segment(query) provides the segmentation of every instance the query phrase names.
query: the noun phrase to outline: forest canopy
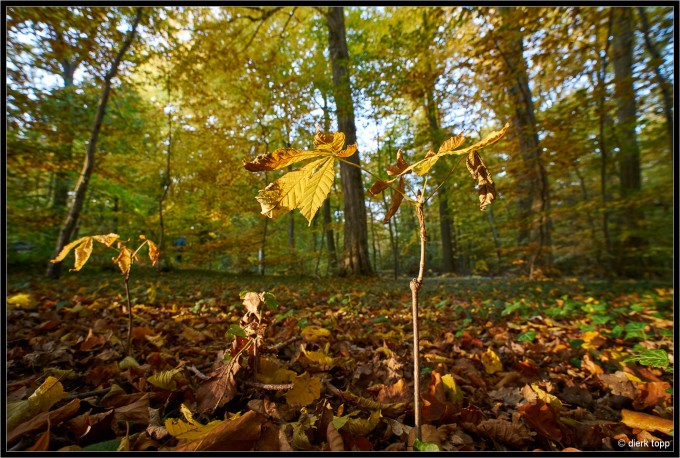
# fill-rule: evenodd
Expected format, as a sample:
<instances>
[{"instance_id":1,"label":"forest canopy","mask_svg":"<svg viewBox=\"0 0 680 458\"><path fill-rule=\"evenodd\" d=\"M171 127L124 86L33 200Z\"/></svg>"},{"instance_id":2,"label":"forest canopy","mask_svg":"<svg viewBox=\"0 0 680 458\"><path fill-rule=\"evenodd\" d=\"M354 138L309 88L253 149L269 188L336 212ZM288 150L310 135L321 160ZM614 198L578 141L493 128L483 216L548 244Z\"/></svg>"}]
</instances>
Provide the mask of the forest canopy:
<instances>
[{"instance_id":1,"label":"forest canopy","mask_svg":"<svg viewBox=\"0 0 680 458\"><path fill-rule=\"evenodd\" d=\"M347 145L356 143L362 167L379 175L386 164L395 164L399 148L414 163L448 138L464 133L466 147L510 123L507 136L485 150L485 162L495 180L498 196L484 213L478 210L476 184L462 165L436 163L432 174L449 180L425 210L430 226L426 265L434 272L461 275L579 275L669 278L673 261L673 126L674 44L672 7L347 7L338 21L323 7L32 7L6 6L7 122L7 261L10 266L46 266L62 233L65 244L84 235L116 233L127 239L143 232L161 245L161 268L211 269L242 273L334 275L347 255L346 238L363 239L365 255L358 273L412 274L418 267L418 225L412 210L401 210L384 224L394 190L375 196L366 193L374 178L367 174L333 182L329 199L310 223L297 210L272 220L261 215L256 192L287 170L250 174L242 164L279 148L312 149L316 131L347 133ZM333 60L329 37L341 29L348 56ZM88 148L92 146L91 177L82 193L76 192ZM110 88L96 136L92 132L107 84ZM82 208L67 232L64 223L78 198ZM349 78L338 101L336 73L344 70ZM364 208L348 229L349 210ZM419 186L413 173L405 178L405 185ZM355 133L346 132L349 113Z\"/></svg>"}]
</instances>

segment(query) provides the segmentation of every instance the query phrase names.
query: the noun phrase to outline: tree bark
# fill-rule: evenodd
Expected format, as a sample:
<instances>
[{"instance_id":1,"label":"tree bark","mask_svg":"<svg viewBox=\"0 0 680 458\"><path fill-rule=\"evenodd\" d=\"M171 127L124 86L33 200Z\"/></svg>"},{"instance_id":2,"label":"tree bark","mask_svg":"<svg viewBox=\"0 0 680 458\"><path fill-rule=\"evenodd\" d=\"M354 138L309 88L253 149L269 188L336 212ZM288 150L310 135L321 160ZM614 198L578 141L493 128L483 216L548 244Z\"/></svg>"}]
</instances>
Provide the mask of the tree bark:
<instances>
[{"instance_id":1,"label":"tree bark","mask_svg":"<svg viewBox=\"0 0 680 458\"><path fill-rule=\"evenodd\" d=\"M172 115L172 110L169 109L167 114L168 118L167 153L165 174L161 184L163 188L158 204L160 232L158 240L158 245L160 252L160 256L164 258L167 265L169 268L170 264L166 256L164 256L165 246L165 229L163 207L172 182L171 177L171 157L173 136ZM168 105L171 101L170 92L170 86L169 79L166 79L166 85L168 93ZM161 269L162 260L159 260L157 266L157 270Z\"/></svg>"},{"instance_id":2,"label":"tree bark","mask_svg":"<svg viewBox=\"0 0 680 458\"><path fill-rule=\"evenodd\" d=\"M115 57L110 69L106 74L104 80L104 85L95 117L81 173L75 188L75 196L58 238L53 258L57 256L70 241L74 230L77 225L84 202L86 193L94 166L96 147L111 90L111 82L117 72L123 57L130 47L135 37L142 14L143 8L139 7L133 22L132 28ZM49 262L46 277L55 279L59 277L61 263L53 263Z\"/></svg>"},{"instance_id":3,"label":"tree bark","mask_svg":"<svg viewBox=\"0 0 680 458\"><path fill-rule=\"evenodd\" d=\"M369 257L367 220L363 186L360 169L341 162L341 179L344 196L344 258L339 270L339 275L369 275L373 273ZM346 135L346 144L356 144L356 130L349 74L349 55L347 46L343 7L331 7L326 15L326 23L329 34L329 51L331 59L334 90L334 98L337 112L338 124L338 129ZM358 151L347 159L357 165L361 164Z\"/></svg>"},{"instance_id":4,"label":"tree bark","mask_svg":"<svg viewBox=\"0 0 680 458\"><path fill-rule=\"evenodd\" d=\"M58 168L55 174L55 183L52 207L55 215L63 219L68 200L68 195L71 185L68 172L66 170L71 159L74 139L73 124L66 121L64 128L64 136L62 142L65 151L58 156ZM77 64L64 58L61 62L63 85L64 83L64 96L68 113L72 112L73 96L72 92L74 76Z\"/></svg>"},{"instance_id":5,"label":"tree bark","mask_svg":"<svg viewBox=\"0 0 680 458\"><path fill-rule=\"evenodd\" d=\"M540 150L533 102L528 79L527 66L523 53L523 33L520 31L516 15L520 12L515 8L499 7L504 27L508 33L503 37L504 49L499 49L503 55L509 75L508 93L513 107L513 124L519 143L522 160L522 169L519 179L521 196L518 202L520 217L519 245L529 246L529 256L530 276L532 278L535 270L552 267L551 244L550 197L547 175Z\"/></svg>"},{"instance_id":6,"label":"tree bark","mask_svg":"<svg viewBox=\"0 0 680 458\"><path fill-rule=\"evenodd\" d=\"M619 140L619 167L620 189L624 207L617 217L623 233L618 240L617 255L619 260L616 264L620 274L626 276L638 276L643 269L641 253L646 243L641 235L639 222L644 216L636 201L641 190L640 152L636 132L636 103L633 82L633 57L634 35L632 23L632 9L624 7L618 7L613 9L613 26L612 59L615 75L614 82L617 111L616 135Z\"/></svg>"}]
</instances>

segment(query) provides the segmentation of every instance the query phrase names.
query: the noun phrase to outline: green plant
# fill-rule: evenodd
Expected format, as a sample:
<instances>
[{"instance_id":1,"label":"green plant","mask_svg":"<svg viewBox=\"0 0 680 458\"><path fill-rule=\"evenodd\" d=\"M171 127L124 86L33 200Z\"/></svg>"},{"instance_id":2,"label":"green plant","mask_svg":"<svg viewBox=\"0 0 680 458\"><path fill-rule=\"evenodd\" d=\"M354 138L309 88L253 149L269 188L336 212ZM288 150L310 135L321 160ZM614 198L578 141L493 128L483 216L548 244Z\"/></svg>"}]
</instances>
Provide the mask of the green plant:
<instances>
[{"instance_id":1,"label":"green plant","mask_svg":"<svg viewBox=\"0 0 680 458\"><path fill-rule=\"evenodd\" d=\"M264 172L278 170L300 161L312 160L301 168L288 172L259 191L256 198L262 208L261 214L273 218L298 208L310 225L314 216L328 195L335 177L334 165L336 160L358 168L378 179L368 191L375 196L390 187L393 191L391 205L383 221L387 224L405 199L414 205L420 228L420 256L418 277L411 280L413 333L414 414L417 440L421 440L420 395L419 328L418 321L419 291L422 286L424 276L427 233L424 214L424 208L428 201L439 192L453 173L458 162L453 166L448 174L432 191L428 192L428 173L439 159L448 155L465 155L467 168L477 182L481 210L485 209L496 197L494 182L477 151L497 141L504 136L510 124L506 124L500 131L493 132L481 141L466 148L458 149L465 139L462 133L447 140L441 145L437 153L431 150L423 159L411 165L407 163L400 148L397 152L396 165L386 165L387 173L392 179L385 180L356 164L345 159L355 153L357 145L349 145L344 149L345 133L326 134L318 128L314 140L315 150L299 150L291 148L281 148L269 153L259 155L252 161L243 163L249 172ZM405 177L411 173L424 178L419 188L415 191ZM405 191L408 186L411 196Z\"/></svg>"},{"instance_id":2,"label":"green plant","mask_svg":"<svg viewBox=\"0 0 680 458\"><path fill-rule=\"evenodd\" d=\"M113 233L106 235L99 235L82 237L66 245L56 257L49 262L56 263L62 261L73 248L75 253L75 257L74 268L69 271L78 271L82 268L89 258L93 249L93 242L95 241L113 249L118 252L118 256L111 259L118 265L124 277L125 290L128 315L128 322L127 345L125 350L127 356L132 356L132 323L133 319L131 302L129 288L129 281L132 265L135 261L139 262L138 252L147 244L149 256L154 266L158 263L160 252L156 244L142 235L139 236L143 241L139 247L134 251L128 248L124 243L119 240L119 235ZM118 240L116 249L111 245Z\"/></svg>"}]
</instances>

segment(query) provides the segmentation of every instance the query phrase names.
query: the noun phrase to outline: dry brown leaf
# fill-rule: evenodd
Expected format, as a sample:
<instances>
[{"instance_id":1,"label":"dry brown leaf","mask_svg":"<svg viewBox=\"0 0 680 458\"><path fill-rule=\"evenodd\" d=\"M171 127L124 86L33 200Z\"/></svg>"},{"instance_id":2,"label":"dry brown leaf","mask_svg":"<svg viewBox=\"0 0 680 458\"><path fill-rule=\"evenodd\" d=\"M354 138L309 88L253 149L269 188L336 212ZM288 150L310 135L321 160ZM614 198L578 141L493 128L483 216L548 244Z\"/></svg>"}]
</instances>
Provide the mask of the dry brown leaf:
<instances>
[{"instance_id":1,"label":"dry brown leaf","mask_svg":"<svg viewBox=\"0 0 680 458\"><path fill-rule=\"evenodd\" d=\"M670 388L670 384L666 382L648 382L639 386L640 393L633 402L633 407L638 410L643 410L650 407L654 407L661 404L662 405L671 398L671 394L666 392L666 389Z\"/></svg>"},{"instance_id":2,"label":"dry brown leaf","mask_svg":"<svg viewBox=\"0 0 680 458\"><path fill-rule=\"evenodd\" d=\"M520 423L513 423L509 421L500 419L491 419L480 422L478 426L479 430L491 438L499 442L516 446L520 446L524 443L532 439L531 433L526 426Z\"/></svg>"},{"instance_id":3,"label":"dry brown leaf","mask_svg":"<svg viewBox=\"0 0 680 458\"><path fill-rule=\"evenodd\" d=\"M124 422L128 421L143 425L148 425L149 421L150 393L145 393L141 398L134 402L124 406L118 407L114 409L114 422Z\"/></svg>"},{"instance_id":4,"label":"dry brown leaf","mask_svg":"<svg viewBox=\"0 0 680 458\"><path fill-rule=\"evenodd\" d=\"M441 154L450 151L452 151L459 147L464 141L464 132L462 132L458 135L452 137L444 142L440 147L437 154Z\"/></svg>"},{"instance_id":5,"label":"dry brown leaf","mask_svg":"<svg viewBox=\"0 0 680 458\"><path fill-rule=\"evenodd\" d=\"M48 430L41 434L37 441L30 447L25 450L29 451L49 451L50 435L50 430L48 427Z\"/></svg>"},{"instance_id":6,"label":"dry brown leaf","mask_svg":"<svg viewBox=\"0 0 680 458\"><path fill-rule=\"evenodd\" d=\"M625 409L621 410L622 417L621 422L631 428L638 428L647 431L658 431L670 435L674 427L674 423L672 419L665 419L654 415L650 415L645 413L632 411Z\"/></svg>"},{"instance_id":7,"label":"dry brown leaf","mask_svg":"<svg viewBox=\"0 0 680 458\"><path fill-rule=\"evenodd\" d=\"M260 436L262 424L266 421L265 417L253 411L248 411L243 415L233 420L226 420L216 427L208 431L205 435L200 438L189 441L181 441L175 448L176 451L245 451L252 450Z\"/></svg>"},{"instance_id":8,"label":"dry brown leaf","mask_svg":"<svg viewBox=\"0 0 680 458\"><path fill-rule=\"evenodd\" d=\"M424 442L435 443L441 450L442 440L441 433L439 429L433 425L427 424L423 424L421 427L421 441ZM408 439L407 444L407 451L413 451L413 444L415 440L417 431L415 427L410 430Z\"/></svg>"},{"instance_id":9,"label":"dry brown leaf","mask_svg":"<svg viewBox=\"0 0 680 458\"><path fill-rule=\"evenodd\" d=\"M378 179L371 187L368 191L371 195L375 196L389 187L389 184L394 180L391 180L388 182L381 179Z\"/></svg>"},{"instance_id":10,"label":"dry brown leaf","mask_svg":"<svg viewBox=\"0 0 680 458\"><path fill-rule=\"evenodd\" d=\"M211 412L229 402L236 395L236 387L235 376L241 367L236 359L232 359L229 363L224 366L217 375L213 376L204 383L197 389L196 394L198 401L197 411L200 413L206 413Z\"/></svg>"},{"instance_id":11,"label":"dry brown leaf","mask_svg":"<svg viewBox=\"0 0 680 458\"><path fill-rule=\"evenodd\" d=\"M485 210L488 205L496 198L497 194L494 182L487 168L476 151L471 151L466 160L466 165L473 178L478 181L478 191L480 203L480 210Z\"/></svg>"},{"instance_id":12,"label":"dry brown leaf","mask_svg":"<svg viewBox=\"0 0 680 458\"><path fill-rule=\"evenodd\" d=\"M386 169L389 176L395 176L399 175L405 171L409 166L409 165L405 160L402 153L402 151L400 148L397 152L397 157L396 164L392 165L386 164ZM410 171L406 173L407 175Z\"/></svg>"},{"instance_id":13,"label":"dry brown leaf","mask_svg":"<svg viewBox=\"0 0 680 458\"><path fill-rule=\"evenodd\" d=\"M39 414L16 427L15 429L8 433L6 440L7 444L11 444L22 437L39 431L46 427L48 422L51 424L56 425L69 418L76 413L77 413L80 407L80 399L73 399L67 404L59 408L52 411Z\"/></svg>"},{"instance_id":14,"label":"dry brown leaf","mask_svg":"<svg viewBox=\"0 0 680 458\"><path fill-rule=\"evenodd\" d=\"M559 426L559 422L550 406L540 399L537 399L535 404L526 404L517 409L524 417L525 422L540 434L552 440L562 440L562 431Z\"/></svg>"},{"instance_id":15,"label":"dry brown leaf","mask_svg":"<svg viewBox=\"0 0 680 458\"><path fill-rule=\"evenodd\" d=\"M342 437L338 431L335 427L332 422L329 422L327 428L326 435L330 450L331 451L345 451L344 444Z\"/></svg>"},{"instance_id":16,"label":"dry brown leaf","mask_svg":"<svg viewBox=\"0 0 680 458\"><path fill-rule=\"evenodd\" d=\"M281 148L272 152L259 155L251 162L244 162L244 166L249 172L271 171L280 169L297 162L320 156L328 156L332 153L324 151L311 151L299 150L291 148ZM344 134L343 141L344 143Z\"/></svg>"},{"instance_id":17,"label":"dry brown leaf","mask_svg":"<svg viewBox=\"0 0 680 458\"><path fill-rule=\"evenodd\" d=\"M394 216L398 210L403 200L405 189L405 182L403 177L401 177L395 192L392 193L392 203L383 221L384 223L388 223L390 219Z\"/></svg>"}]
</instances>

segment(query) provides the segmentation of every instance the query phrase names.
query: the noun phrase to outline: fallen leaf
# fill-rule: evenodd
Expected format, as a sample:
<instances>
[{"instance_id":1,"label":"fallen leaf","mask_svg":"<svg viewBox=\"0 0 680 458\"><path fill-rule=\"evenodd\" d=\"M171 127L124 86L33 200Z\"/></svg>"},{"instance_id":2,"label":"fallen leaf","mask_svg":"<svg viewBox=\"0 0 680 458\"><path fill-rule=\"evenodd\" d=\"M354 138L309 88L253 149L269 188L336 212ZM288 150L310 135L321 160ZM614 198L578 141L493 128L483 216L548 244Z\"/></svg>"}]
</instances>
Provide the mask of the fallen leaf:
<instances>
[{"instance_id":1,"label":"fallen leaf","mask_svg":"<svg viewBox=\"0 0 680 458\"><path fill-rule=\"evenodd\" d=\"M674 423L672 419L665 419L658 416L646 414L646 413L631 411L626 409L622 409L621 412L622 417L621 422L631 428L638 428L647 431L658 431L671 436L674 427Z\"/></svg>"},{"instance_id":2,"label":"fallen leaf","mask_svg":"<svg viewBox=\"0 0 680 458\"><path fill-rule=\"evenodd\" d=\"M292 380L294 387L285 394L286 400L289 405L298 405L305 406L311 404L312 402L320 397L321 382L321 378L314 376L312 376L306 372Z\"/></svg>"},{"instance_id":3,"label":"fallen leaf","mask_svg":"<svg viewBox=\"0 0 680 458\"><path fill-rule=\"evenodd\" d=\"M176 451L245 451L252 450L255 444L260 436L262 424L266 421L266 417L252 411L248 411L243 415L233 420L225 420L196 439L180 441L175 448Z\"/></svg>"}]
</instances>

